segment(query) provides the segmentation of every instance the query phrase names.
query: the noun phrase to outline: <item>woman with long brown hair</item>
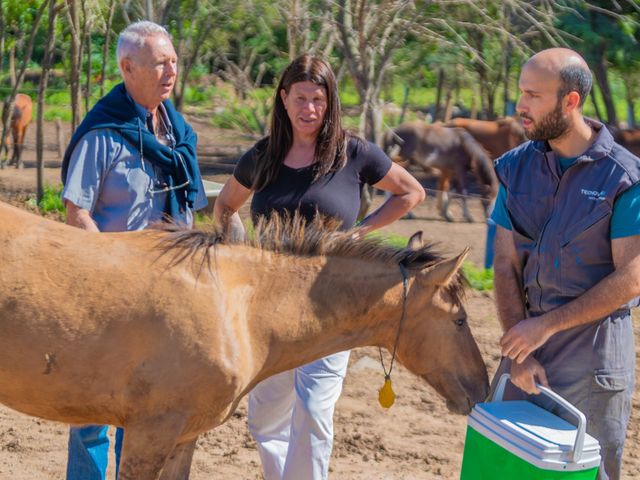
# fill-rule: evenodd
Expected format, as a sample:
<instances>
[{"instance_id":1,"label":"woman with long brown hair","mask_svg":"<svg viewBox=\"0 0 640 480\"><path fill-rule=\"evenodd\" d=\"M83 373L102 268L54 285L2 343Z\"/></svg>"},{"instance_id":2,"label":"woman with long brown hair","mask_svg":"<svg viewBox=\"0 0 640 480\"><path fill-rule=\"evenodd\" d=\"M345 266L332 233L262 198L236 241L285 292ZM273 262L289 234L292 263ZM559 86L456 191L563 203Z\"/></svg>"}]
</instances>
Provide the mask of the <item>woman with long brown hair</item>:
<instances>
[{"instance_id":1,"label":"woman with long brown hair","mask_svg":"<svg viewBox=\"0 0 640 480\"><path fill-rule=\"evenodd\" d=\"M357 219L362 188L367 183L392 194L379 208L360 222L354 232L357 237L395 221L424 199L424 190L410 174L390 160L380 148L349 133L342 127L340 102L335 76L327 62L310 55L301 55L285 69L276 91L269 136L259 141L241 157L215 203L215 217L227 235L244 235L244 229L237 212L252 194L251 215L254 222L275 212L292 215L297 212L309 221L319 215L336 219L344 230L353 228ZM333 440L333 411L341 390L349 356L349 351L334 354L293 370L274 375L257 385L249 395L249 428L258 446L266 480L283 479L326 479Z\"/></svg>"}]
</instances>

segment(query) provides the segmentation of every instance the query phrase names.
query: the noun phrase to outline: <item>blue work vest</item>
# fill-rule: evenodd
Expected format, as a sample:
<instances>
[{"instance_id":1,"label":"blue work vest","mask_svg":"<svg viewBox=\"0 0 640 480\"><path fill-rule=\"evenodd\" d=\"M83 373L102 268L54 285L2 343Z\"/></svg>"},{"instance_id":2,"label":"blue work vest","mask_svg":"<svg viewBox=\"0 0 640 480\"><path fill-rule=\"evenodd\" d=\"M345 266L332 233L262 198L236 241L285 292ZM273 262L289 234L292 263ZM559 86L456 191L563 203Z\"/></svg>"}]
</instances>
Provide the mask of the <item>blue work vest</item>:
<instances>
[{"instance_id":1,"label":"blue work vest","mask_svg":"<svg viewBox=\"0 0 640 480\"><path fill-rule=\"evenodd\" d=\"M538 316L573 300L614 271L611 248L610 225L615 199L640 179L640 160L615 142L611 134L602 124L589 120L589 124L596 132L595 142L561 175L558 160L546 142L530 141L507 153L496 161L497 176L507 192L506 207L511 221L513 237L522 273L522 284L528 316ZM609 370L629 371L635 364L632 327L628 310L639 303L637 298L602 320L556 334L535 354L542 363L563 363L562 369Z\"/></svg>"}]
</instances>

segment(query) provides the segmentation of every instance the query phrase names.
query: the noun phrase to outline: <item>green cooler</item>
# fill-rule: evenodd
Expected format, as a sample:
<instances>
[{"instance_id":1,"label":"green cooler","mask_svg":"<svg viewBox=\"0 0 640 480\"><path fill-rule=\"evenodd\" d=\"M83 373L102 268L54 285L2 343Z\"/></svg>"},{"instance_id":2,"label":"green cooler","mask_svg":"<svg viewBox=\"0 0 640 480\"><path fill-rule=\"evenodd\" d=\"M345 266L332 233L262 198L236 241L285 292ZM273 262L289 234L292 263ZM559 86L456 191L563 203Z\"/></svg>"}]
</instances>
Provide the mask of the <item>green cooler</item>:
<instances>
[{"instance_id":1,"label":"green cooler","mask_svg":"<svg viewBox=\"0 0 640 480\"><path fill-rule=\"evenodd\" d=\"M476 404L469 417L460 480L595 480L600 462L600 448L597 440L586 433L586 419L583 413L551 390L538 385L541 391L576 417L577 427L532 403L525 401L502 401L505 385L510 375L506 374L501 377L491 402Z\"/></svg>"}]
</instances>

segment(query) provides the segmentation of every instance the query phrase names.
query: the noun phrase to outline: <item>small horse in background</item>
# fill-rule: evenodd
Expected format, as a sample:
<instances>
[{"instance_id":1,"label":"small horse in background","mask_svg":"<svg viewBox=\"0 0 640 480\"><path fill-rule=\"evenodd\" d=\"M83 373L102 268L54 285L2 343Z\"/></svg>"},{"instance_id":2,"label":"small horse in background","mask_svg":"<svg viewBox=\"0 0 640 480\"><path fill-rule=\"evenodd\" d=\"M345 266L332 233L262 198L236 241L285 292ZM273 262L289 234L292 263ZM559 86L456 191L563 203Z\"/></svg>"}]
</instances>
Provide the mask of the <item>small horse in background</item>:
<instances>
[{"instance_id":1,"label":"small horse in background","mask_svg":"<svg viewBox=\"0 0 640 480\"><path fill-rule=\"evenodd\" d=\"M13 141L13 147L11 159L8 165L15 165L17 169L23 166L21 159L25 136L27 128L32 119L32 111L33 107L31 98L27 95L18 93L16 96L10 123L10 127ZM2 146L4 150L4 161L0 160L0 167L4 167L8 154L8 139L5 139ZM2 118L5 119L7 114L6 109L7 105L5 104L3 109Z\"/></svg>"},{"instance_id":2,"label":"small horse in background","mask_svg":"<svg viewBox=\"0 0 640 480\"><path fill-rule=\"evenodd\" d=\"M310 224L298 217L259 223L248 241L235 243L216 232L190 230L92 233L51 221L0 202L0 402L23 413L56 421L77 424L107 424L125 427L125 434L118 480L172 480L187 479L198 435L220 425L232 415L243 396L263 379L336 352L363 346L379 346L396 352L398 361L435 388L453 412L468 414L472 406L486 397L489 388L486 367L471 332L463 304L464 282L459 270L468 250L446 260L414 234L407 248L392 248L375 239L354 240L352 232L341 232L319 220Z\"/></svg>"},{"instance_id":3,"label":"small horse in background","mask_svg":"<svg viewBox=\"0 0 640 480\"><path fill-rule=\"evenodd\" d=\"M453 219L448 211L449 200L448 196L451 180L455 180L462 195L463 213L467 222L473 222L467 203L468 189L467 173L472 172L478 180L481 187L481 199L486 215L488 215L490 206L498 191L498 181L494 171L493 164L487 153L466 130L459 128L451 128L438 124L426 124L419 121L405 123L386 133L383 140L383 148L393 161L399 163L407 162L420 167L428 172L439 171L438 194L438 210L442 217L451 222Z\"/></svg>"},{"instance_id":4,"label":"small horse in background","mask_svg":"<svg viewBox=\"0 0 640 480\"><path fill-rule=\"evenodd\" d=\"M472 135L477 142L488 152L491 159L494 160L508 151L527 141L523 128L518 118L506 117L495 121L488 121L465 118L456 118L444 124L448 127L454 127L463 128Z\"/></svg>"}]
</instances>

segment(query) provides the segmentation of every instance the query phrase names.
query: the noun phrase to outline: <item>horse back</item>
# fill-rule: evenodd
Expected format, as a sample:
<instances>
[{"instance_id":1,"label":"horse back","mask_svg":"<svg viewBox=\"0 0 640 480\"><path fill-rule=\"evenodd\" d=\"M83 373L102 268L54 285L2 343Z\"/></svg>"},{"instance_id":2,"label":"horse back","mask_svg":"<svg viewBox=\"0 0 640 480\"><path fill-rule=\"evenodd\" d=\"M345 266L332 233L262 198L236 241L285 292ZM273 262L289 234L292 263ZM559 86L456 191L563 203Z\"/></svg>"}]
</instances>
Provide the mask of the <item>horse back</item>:
<instances>
[{"instance_id":1,"label":"horse back","mask_svg":"<svg viewBox=\"0 0 640 480\"><path fill-rule=\"evenodd\" d=\"M475 138L490 155L492 159L496 158L515 147L526 140L522 128L517 120L508 117L495 121L489 121L461 118L454 119L447 123L446 126L463 128Z\"/></svg>"}]
</instances>

